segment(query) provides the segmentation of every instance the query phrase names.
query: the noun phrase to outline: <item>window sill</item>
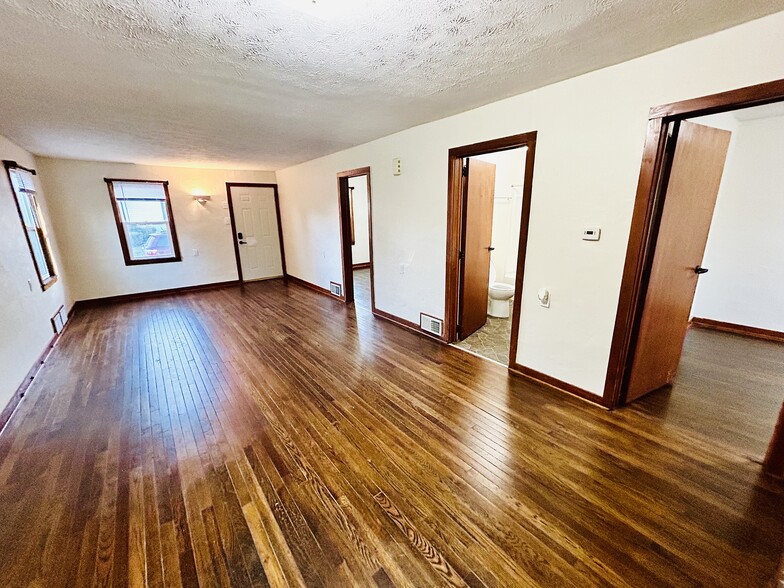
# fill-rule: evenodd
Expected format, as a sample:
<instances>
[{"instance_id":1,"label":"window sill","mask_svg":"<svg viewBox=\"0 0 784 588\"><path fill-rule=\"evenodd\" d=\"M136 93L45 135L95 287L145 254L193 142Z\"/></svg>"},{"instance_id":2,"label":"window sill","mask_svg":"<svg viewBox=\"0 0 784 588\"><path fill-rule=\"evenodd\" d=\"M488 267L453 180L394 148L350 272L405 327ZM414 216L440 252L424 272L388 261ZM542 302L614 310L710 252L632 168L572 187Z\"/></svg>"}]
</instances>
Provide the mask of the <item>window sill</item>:
<instances>
[{"instance_id":1,"label":"window sill","mask_svg":"<svg viewBox=\"0 0 784 588\"><path fill-rule=\"evenodd\" d=\"M58 277L56 275L51 277L48 280L41 282L41 287L43 292L45 292L46 291L58 281Z\"/></svg>"},{"instance_id":2,"label":"window sill","mask_svg":"<svg viewBox=\"0 0 784 588\"><path fill-rule=\"evenodd\" d=\"M146 265L159 264L178 262L182 261L181 255L176 257L160 259L150 259L134 260L126 259L125 262L126 266Z\"/></svg>"}]
</instances>

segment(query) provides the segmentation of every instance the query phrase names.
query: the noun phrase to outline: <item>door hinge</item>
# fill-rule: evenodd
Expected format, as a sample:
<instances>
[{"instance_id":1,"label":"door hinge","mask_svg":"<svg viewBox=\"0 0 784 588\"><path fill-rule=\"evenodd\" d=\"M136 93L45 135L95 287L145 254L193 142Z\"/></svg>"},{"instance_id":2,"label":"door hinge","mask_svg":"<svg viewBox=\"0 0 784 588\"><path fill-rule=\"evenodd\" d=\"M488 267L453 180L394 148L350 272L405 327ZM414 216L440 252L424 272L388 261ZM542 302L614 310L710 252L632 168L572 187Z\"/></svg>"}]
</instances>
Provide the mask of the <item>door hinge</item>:
<instances>
[{"instance_id":1,"label":"door hinge","mask_svg":"<svg viewBox=\"0 0 784 588\"><path fill-rule=\"evenodd\" d=\"M466 163L464 163L462 169L462 176L464 177L468 177L468 164Z\"/></svg>"},{"instance_id":2,"label":"door hinge","mask_svg":"<svg viewBox=\"0 0 784 588\"><path fill-rule=\"evenodd\" d=\"M461 340L462 338L462 327L459 323L456 328L456 333L458 340Z\"/></svg>"},{"instance_id":3,"label":"door hinge","mask_svg":"<svg viewBox=\"0 0 784 588\"><path fill-rule=\"evenodd\" d=\"M465 259L465 255L464 251L459 251L458 255L458 259L460 260L464 260Z\"/></svg>"}]
</instances>

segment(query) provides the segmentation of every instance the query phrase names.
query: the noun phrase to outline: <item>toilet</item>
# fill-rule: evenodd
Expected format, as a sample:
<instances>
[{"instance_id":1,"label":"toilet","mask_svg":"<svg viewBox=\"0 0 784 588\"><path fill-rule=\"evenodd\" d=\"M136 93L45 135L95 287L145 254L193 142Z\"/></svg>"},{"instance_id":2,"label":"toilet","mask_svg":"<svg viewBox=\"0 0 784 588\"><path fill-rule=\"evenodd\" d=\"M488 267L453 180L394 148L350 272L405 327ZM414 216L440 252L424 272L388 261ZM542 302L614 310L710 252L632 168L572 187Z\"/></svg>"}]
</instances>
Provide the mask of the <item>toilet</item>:
<instances>
[{"instance_id":1,"label":"toilet","mask_svg":"<svg viewBox=\"0 0 784 588\"><path fill-rule=\"evenodd\" d=\"M501 318L507 318L510 316L509 301L514 295L514 286L504 283L496 281L497 279L496 268L491 260L490 266L488 307L487 314L492 317Z\"/></svg>"}]
</instances>

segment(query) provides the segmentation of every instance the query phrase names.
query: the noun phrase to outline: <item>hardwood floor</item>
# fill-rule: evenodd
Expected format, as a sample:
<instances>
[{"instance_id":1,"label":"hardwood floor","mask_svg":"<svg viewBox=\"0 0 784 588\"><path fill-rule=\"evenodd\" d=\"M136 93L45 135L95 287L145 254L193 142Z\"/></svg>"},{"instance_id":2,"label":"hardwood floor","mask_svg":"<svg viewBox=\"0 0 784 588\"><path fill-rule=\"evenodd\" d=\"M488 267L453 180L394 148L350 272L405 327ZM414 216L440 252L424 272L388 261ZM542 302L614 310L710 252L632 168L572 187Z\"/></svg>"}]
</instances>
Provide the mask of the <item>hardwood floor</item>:
<instances>
[{"instance_id":1,"label":"hardwood floor","mask_svg":"<svg viewBox=\"0 0 784 588\"><path fill-rule=\"evenodd\" d=\"M0 577L4 586L148 585L153 586L589 586L762 586L771 581L782 558L784 486L761 477L755 458L763 451L777 414L765 414L782 371L783 346L758 342L750 348L729 334L691 332L683 379L694 378L682 393L693 400L676 399L677 390L614 413L508 375L503 367L373 318L366 309L350 307L301 287L270 282L88 309L73 320L0 438ZM730 391L723 383L738 368L746 389ZM731 396L749 393L749 403L731 404ZM701 337L709 337L708 353L700 354Z\"/></svg>"},{"instance_id":2,"label":"hardwood floor","mask_svg":"<svg viewBox=\"0 0 784 588\"><path fill-rule=\"evenodd\" d=\"M370 312L371 310L370 268L353 269L354 281L355 303L358 308Z\"/></svg>"}]
</instances>

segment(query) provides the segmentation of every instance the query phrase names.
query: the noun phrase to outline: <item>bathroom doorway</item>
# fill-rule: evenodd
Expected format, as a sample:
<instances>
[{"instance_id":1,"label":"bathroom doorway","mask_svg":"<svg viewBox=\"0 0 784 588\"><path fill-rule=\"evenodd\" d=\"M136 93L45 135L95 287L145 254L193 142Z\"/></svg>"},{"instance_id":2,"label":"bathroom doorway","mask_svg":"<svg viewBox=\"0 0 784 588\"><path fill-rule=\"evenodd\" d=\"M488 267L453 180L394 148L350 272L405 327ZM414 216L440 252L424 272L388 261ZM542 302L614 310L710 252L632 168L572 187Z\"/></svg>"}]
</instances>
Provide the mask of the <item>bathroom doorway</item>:
<instances>
[{"instance_id":1,"label":"bathroom doorway","mask_svg":"<svg viewBox=\"0 0 784 588\"><path fill-rule=\"evenodd\" d=\"M373 264L372 215L370 169L366 167L338 173L338 180L341 246L343 272L343 298L347 304L355 302L358 309L375 312Z\"/></svg>"},{"instance_id":2,"label":"bathroom doorway","mask_svg":"<svg viewBox=\"0 0 784 588\"><path fill-rule=\"evenodd\" d=\"M451 149L449 155L449 188L447 250L447 272L445 331L448 341L463 349L508 366L515 364L520 318L521 300L532 183L536 133L532 132L478 144Z\"/></svg>"}]
</instances>

